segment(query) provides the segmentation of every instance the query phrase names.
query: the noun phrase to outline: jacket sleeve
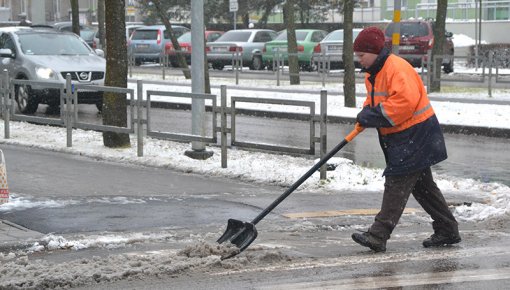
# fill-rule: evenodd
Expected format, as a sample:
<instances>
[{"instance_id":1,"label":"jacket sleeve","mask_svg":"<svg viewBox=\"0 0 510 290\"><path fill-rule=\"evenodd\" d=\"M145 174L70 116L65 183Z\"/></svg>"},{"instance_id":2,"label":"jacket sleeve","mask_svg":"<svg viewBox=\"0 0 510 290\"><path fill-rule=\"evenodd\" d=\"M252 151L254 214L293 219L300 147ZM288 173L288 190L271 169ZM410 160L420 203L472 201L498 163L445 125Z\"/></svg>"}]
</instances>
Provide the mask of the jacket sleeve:
<instances>
[{"instance_id":1,"label":"jacket sleeve","mask_svg":"<svg viewBox=\"0 0 510 290\"><path fill-rule=\"evenodd\" d=\"M392 125L384 116L381 111L381 107L379 105L372 108L368 106L363 107L362 111L358 114L356 120L362 127L369 128L392 127Z\"/></svg>"}]
</instances>

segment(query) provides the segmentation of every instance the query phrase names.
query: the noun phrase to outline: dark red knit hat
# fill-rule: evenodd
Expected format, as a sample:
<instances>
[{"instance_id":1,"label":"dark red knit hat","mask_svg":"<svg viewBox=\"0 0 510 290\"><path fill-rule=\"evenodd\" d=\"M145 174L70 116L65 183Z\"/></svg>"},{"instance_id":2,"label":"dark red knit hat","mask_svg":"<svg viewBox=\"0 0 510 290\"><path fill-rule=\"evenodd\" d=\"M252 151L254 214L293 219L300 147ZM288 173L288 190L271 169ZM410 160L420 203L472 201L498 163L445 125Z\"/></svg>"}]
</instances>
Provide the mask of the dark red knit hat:
<instances>
[{"instance_id":1,"label":"dark red knit hat","mask_svg":"<svg viewBox=\"0 0 510 290\"><path fill-rule=\"evenodd\" d=\"M354 42L353 49L356 52L363 52L368 53L379 54L384 47L385 39L384 33L380 29L376 27L369 27L362 30L358 35Z\"/></svg>"}]
</instances>

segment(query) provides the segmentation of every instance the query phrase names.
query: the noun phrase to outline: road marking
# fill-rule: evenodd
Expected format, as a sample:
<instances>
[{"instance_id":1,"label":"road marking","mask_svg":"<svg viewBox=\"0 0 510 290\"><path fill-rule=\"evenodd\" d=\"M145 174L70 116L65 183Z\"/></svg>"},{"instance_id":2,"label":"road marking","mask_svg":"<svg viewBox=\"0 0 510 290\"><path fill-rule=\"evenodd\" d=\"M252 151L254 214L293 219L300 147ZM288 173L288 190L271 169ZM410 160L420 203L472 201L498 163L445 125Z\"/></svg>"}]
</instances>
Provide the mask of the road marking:
<instances>
[{"instance_id":1,"label":"road marking","mask_svg":"<svg viewBox=\"0 0 510 290\"><path fill-rule=\"evenodd\" d=\"M339 210L321 211L309 212L291 213L283 214L283 216L294 219L301 218L311 218L328 217L332 217L350 215L376 215L379 211L379 209L351 209L347 210ZM412 214L422 212L422 210L414 208L404 208L404 214Z\"/></svg>"},{"instance_id":2,"label":"road marking","mask_svg":"<svg viewBox=\"0 0 510 290\"><path fill-rule=\"evenodd\" d=\"M497 269L458 270L450 272L434 272L414 274L366 277L350 279L342 279L314 282L292 283L259 287L254 289L319 289L323 290L332 289L370 289L389 288L410 286L446 284L467 282L499 280L505 279L510 279L510 268L501 268Z\"/></svg>"}]
</instances>

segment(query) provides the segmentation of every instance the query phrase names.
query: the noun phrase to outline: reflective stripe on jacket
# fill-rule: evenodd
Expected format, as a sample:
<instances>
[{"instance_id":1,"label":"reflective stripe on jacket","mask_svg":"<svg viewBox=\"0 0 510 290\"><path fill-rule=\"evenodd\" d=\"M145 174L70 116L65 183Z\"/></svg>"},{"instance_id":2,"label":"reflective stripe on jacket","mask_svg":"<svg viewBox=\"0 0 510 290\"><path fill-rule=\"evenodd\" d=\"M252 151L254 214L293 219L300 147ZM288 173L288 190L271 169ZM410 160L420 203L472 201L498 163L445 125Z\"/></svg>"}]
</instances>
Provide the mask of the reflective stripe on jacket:
<instances>
[{"instance_id":1,"label":"reflective stripe on jacket","mask_svg":"<svg viewBox=\"0 0 510 290\"><path fill-rule=\"evenodd\" d=\"M385 135L399 132L426 120L435 114L430 104L426 91L419 76L414 69L406 60L390 53L381 69L375 77L375 81L372 85L369 78L371 76L367 73L365 77L365 82L367 90L367 97L364 103L364 107L367 106L374 108L378 106L383 116L392 126L379 128L381 135Z\"/></svg>"}]
</instances>

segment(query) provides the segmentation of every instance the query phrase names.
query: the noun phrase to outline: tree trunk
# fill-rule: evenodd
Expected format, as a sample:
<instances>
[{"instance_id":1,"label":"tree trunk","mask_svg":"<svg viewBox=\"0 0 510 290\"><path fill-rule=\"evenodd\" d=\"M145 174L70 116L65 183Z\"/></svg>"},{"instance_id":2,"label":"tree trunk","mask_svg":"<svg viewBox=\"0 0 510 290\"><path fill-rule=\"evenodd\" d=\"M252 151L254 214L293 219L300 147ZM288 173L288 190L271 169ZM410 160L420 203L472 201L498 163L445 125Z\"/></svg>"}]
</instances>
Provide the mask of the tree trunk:
<instances>
[{"instance_id":1,"label":"tree trunk","mask_svg":"<svg viewBox=\"0 0 510 290\"><path fill-rule=\"evenodd\" d=\"M355 84L355 70L354 63L353 40L353 35L352 31L353 27L353 19L354 1L344 1L344 28L343 51L344 77L344 107L356 107Z\"/></svg>"},{"instance_id":2,"label":"tree trunk","mask_svg":"<svg viewBox=\"0 0 510 290\"><path fill-rule=\"evenodd\" d=\"M79 5L78 0L71 0L71 5L72 23L72 30L75 34L80 35L79 18Z\"/></svg>"},{"instance_id":3,"label":"tree trunk","mask_svg":"<svg viewBox=\"0 0 510 290\"><path fill-rule=\"evenodd\" d=\"M166 28L169 33L171 41L175 51L179 52L181 49L176 37L173 31L172 26L167 15L162 7L160 0L154 0L152 1L155 6L162 21ZM188 66L186 59L183 53L177 53L176 55L179 67L183 69L183 73L186 79L191 79L191 73Z\"/></svg>"},{"instance_id":4,"label":"tree trunk","mask_svg":"<svg viewBox=\"0 0 510 290\"><path fill-rule=\"evenodd\" d=\"M106 58L106 74L105 85L108 86L127 88L127 73L128 64L125 31L125 0L109 0L105 2L106 34L106 51L108 51ZM103 124L120 127L127 127L127 109L126 94L105 92L103 96ZM129 134L109 132L103 132L103 142L106 147L116 148L125 147L130 147L130 143Z\"/></svg>"},{"instance_id":5,"label":"tree trunk","mask_svg":"<svg viewBox=\"0 0 510 290\"><path fill-rule=\"evenodd\" d=\"M442 64L442 58L438 57L437 59L434 59L435 54L439 56L445 53L443 49L445 41L445 21L447 13L448 0L439 0L437 6L436 19L434 27L434 44L432 50L432 59L430 63L432 64L432 71L434 74L431 84L431 88L429 88L429 92L439 92L441 88L440 80Z\"/></svg>"},{"instance_id":6,"label":"tree trunk","mask_svg":"<svg viewBox=\"0 0 510 290\"><path fill-rule=\"evenodd\" d=\"M104 50L105 50L106 47L105 42L105 1L107 0L98 0L97 4L98 6L97 10L98 26L98 36L100 43L100 48Z\"/></svg>"},{"instance_id":7,"label":"tree trunk","mask_svg":"<svg viewBox=\"0 0 510 290\"><path fill-rule=\"evenodd\" d=\"M300 84L299 63L297 53L297 43L295 29L294 3L295 0L287 0L287 1L284 7L284 14L285 24L287 28L288 54L288 60L290 79L290 84L295 85Z\"/></svg>"}]
</instances>

